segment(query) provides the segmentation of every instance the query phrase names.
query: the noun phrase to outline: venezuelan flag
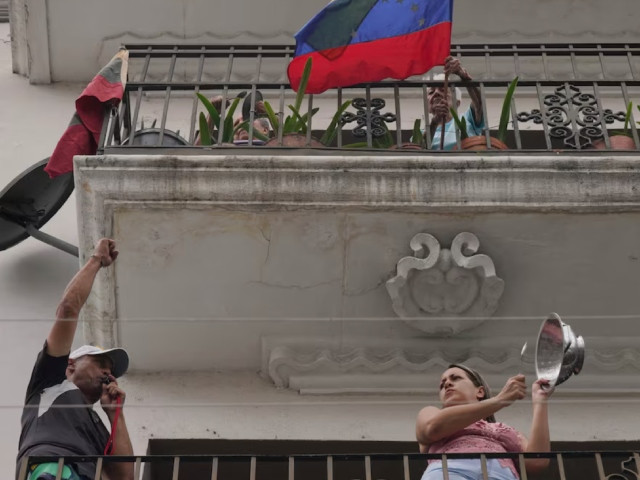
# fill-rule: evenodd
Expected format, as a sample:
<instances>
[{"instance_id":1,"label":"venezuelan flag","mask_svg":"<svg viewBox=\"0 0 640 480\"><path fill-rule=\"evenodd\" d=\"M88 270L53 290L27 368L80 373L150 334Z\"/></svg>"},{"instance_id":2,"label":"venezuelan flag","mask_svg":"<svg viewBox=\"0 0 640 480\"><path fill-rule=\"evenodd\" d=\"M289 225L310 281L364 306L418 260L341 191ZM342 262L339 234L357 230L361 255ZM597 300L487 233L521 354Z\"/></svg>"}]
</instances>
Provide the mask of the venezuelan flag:
<instances>
[{"instance_id":1,"label":"venezuelan flag","mask_svg":"<svg viewBox=\"0 0 640 480\"><path fill-rule=\"evenodd\" d=\"M313 58L313 66L307 89L307 93L321 93L327 89L383 80L387 78L404 79L410 76L424 73L434 66L442 64L450 52L453 0L334 0L306 24L296 35L296 49L294 57L288 68L288 75L292 88L297 91L307 58Z\"/></svg>"}]
</instances>

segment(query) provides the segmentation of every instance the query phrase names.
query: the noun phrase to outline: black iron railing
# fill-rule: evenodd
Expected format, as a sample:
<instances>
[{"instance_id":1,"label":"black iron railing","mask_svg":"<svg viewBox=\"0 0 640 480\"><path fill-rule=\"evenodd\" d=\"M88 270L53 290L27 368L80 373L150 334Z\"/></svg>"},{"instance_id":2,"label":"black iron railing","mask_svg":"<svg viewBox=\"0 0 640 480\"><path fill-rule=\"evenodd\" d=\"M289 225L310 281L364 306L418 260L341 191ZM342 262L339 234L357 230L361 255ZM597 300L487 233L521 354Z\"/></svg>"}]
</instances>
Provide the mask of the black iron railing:
<instances>
[{"instance_id":1,"label":"black iron railing","mask_svg":"<svg viewBox=\"0 0 640 480\"><path fill-rule=\"evenodd\" d=\"M530 477L551 480L636 480L640 477L640 456L638 452L588 451L564 452L512 454L504 453L472 453L443 455L407 454L363 454L315 455L201 455L114 457L33 457L23 459L20 465L18 480L26 480L33 465L48 462L58 463L58 479L60 479L64 465L76 465L89 462L95 465L96 471L95 478L100 479L105 466L117 462L126 462L133 464L135 480L142 478L153 480L169 479L254 480L351 480L416 480L420 479L428 463L435 460L440 462L446 478L452 461L463 459L477 460L478 473L488 480L487 463L493 459L510 459L518 471L521 479L526 480ZM527 461L534 459L549 459L549 465L543 472L532 475L527 471Z\"/></svg>"},{"instance_id":2,"label":"black iron railing","mask_svg":"<svg viewBox=\"0 0 640 480\"><path fill-rule=\"evenodd\" d=\"M497 128L503 98L510 81L516 76L520 79L510 106L507 146L512 150L543 151L607 150L613 148L636 151L640 146L637 122L640 118L640 44L601 44L555 45L526 44L522 45L455 45L452 49L475 80L466 84L453 76L449 83L463 91L469 86L478 88L482 101L482 111L486 126L483 132L486 147L492 146L490 138ZM253 146L263 143L254 139L254 119L262 114L249 99L261 93L273 109L280 125L291 112L288 106L294 98L286 76L286 68L293 54L293 47L285 45L254 46L186 45L126 45L130 53L128 80L123 101L119 107L108 112L100 145L100 151L166 147L178 148L185 152L201 152L203 147L199 145L200 112L207 113L195 94L200 93L209 98L220 96L219 114L223 119L229 112L228 101L244 94L249 108L245 110L249 140L237 143ZM431 73L402 81L386 81L332 90L319 95L306 95L300 114L317 111L309 115L296 146L343 149L356 146L367 149L396 148L401 147L428 150L433 148L429 126L435 121L427 97L428 88L442 86L444 82ZM350 104L338 118L336 135L330 142L318 143L332 116L347 100ZM218 128L210 126L215 146L230 147L229 125L221 122ZM287 145L282 127L268 144ZM613 134L620 134L630 140L620 148ZM420 121L421 139L414 135L416 121ZM462 148L460 133L456 128L456 148ZM460 94L454 90L454 105ZM627 105L633 105L627 116ZM411 139L415 145L405 146ZM463 109L469 100L463 99Z\"/></svg>"}]
</instances>

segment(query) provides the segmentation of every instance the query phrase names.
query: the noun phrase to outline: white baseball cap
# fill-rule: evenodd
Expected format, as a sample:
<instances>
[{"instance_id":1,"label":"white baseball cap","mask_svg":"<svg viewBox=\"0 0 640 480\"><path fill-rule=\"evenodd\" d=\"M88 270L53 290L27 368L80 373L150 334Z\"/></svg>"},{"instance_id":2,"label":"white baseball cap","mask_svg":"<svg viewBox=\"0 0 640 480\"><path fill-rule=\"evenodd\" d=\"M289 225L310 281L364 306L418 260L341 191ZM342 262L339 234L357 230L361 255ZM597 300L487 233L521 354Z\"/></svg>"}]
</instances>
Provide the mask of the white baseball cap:
<instances>
[{"instance_id":1,"label":"white baseball cap","mask_svg":"<svg viewBox=\"0 0 640 480\"><path fill-rule=\"evenodd\" d=\"M115 378L120 377L127 371L129 364L129 357L126 351L121 348L103 349L97 346L87 345L83 345L70 353L69 358L72 359L76 359L86 355L103 355L108 357L112 362L112 373Z\"/></svg>"}]
</instances>

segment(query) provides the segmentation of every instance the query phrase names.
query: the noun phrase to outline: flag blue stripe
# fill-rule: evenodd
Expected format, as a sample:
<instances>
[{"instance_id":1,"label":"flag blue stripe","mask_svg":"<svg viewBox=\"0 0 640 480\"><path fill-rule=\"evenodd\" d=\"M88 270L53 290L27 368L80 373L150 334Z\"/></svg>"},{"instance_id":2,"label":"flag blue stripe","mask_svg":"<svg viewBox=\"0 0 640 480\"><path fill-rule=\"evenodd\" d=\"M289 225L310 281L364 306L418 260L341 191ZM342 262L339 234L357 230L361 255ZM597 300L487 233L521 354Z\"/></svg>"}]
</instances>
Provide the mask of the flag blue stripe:
<instances>
[{"instance_id":1,"label":"flag blue stripe","mask_svg":"<svg viewBox=\"0 0 640 480\"><path fill-rule=\"evenodd\" d=\"M354 34L348 44L367 42L409 34L431 27L440 23L452 21L452 2L440 0L378 0L359 25L354 25ZM314 52L315 48L307 43L306 40L322 21L331 18L324 16L327 7L304 26L295 36L297 41L296 56ZM349 1L339 1L341 5Z\"/></svg>"}]
</instances>

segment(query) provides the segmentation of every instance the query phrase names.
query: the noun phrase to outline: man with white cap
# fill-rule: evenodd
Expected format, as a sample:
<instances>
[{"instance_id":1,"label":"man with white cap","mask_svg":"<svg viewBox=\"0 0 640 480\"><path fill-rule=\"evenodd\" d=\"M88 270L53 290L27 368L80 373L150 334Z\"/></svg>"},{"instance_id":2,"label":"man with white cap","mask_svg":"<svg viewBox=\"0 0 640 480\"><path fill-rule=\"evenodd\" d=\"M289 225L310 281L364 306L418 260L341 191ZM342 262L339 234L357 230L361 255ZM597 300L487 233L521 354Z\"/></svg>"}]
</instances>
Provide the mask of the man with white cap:
<instances>
[{"instance_id":1,"label":"man with white cap","mask_svg":"<svg viewBox=\"0 0 640 480\"><path fill-rule=\"evenodd\" d=\"M115 380L126 372L129 362L126 351L119 348L105 350L99 347L86 345L70 352L77 325L78 316L90 293L98 271L111 265L118 255L114 241L106 238L100 240L88 261L68 284L56 313L56 320L36 361L27 390L18 455L18 473L25 458L39 456L84 456L109 454L120 455L134 455L124 418L120 410L126 396ZM90 461L65 464L61 480L82 480L95 478L96 464ZM29 466L26 476L27 480L47 480L56 478L58 463L41 463ZM133 479L133 463L105 462L103 470L110 480ZM92 406L99 401L111 425L112 436Z\"/></svg>"}]
</instances>

